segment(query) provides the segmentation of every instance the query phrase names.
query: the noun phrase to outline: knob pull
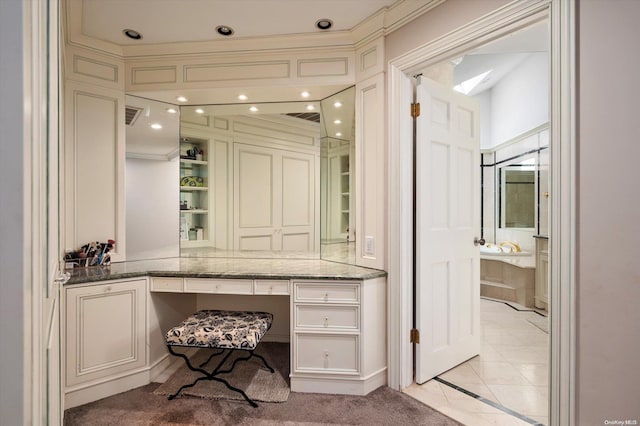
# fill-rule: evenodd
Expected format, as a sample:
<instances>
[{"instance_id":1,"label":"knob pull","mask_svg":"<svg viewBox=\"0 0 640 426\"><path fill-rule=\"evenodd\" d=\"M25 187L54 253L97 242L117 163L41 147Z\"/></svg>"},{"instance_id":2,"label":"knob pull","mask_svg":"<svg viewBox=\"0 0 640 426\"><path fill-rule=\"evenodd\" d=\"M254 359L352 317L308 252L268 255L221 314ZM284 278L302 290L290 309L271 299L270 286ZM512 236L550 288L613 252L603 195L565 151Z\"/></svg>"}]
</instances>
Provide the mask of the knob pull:
<instances>
[{"instance_id":1,"label":"knob pull","mask_svg":"<svg viewBox=\"0 0 640 426\"><path fill-rule=\"evenodd\" d=\"M476 237L474 239L474 245L476 246L481 245L481 246L485 245L485 241L486 242L484 238L480 238Z\"/></svg>"}]
</instances>

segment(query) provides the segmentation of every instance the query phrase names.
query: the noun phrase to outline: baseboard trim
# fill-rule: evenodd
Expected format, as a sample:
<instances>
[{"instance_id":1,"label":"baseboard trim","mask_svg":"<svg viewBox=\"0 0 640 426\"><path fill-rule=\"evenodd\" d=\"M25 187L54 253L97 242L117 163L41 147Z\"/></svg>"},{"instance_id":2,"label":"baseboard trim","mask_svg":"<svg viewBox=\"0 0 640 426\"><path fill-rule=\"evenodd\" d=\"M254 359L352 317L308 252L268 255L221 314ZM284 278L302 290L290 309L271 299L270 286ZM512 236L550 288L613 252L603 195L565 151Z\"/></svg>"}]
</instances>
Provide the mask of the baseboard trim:
<instances>
[{"instance_id":1,"label":"baseboard trim","mask_svg":"<svg viewBox=\"0 0 640 426\"><path fill-rule=\"evenodd\" d=\"M365 378L331 377L325 377L306 375L297 375L291 374L290 379L292 392L311 393L338 394L363 396L378 388L387 384L387 368L383 369Z\"/></svg>"}]
</instances>

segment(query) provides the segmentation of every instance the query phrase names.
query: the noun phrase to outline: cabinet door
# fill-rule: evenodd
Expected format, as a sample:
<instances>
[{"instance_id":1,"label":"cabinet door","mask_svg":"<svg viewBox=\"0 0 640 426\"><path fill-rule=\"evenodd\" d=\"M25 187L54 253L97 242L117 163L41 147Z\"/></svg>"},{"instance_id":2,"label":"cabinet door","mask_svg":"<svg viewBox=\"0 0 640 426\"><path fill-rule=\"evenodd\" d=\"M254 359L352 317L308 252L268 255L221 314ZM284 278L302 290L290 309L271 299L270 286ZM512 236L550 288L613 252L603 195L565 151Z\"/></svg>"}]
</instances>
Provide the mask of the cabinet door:
<instances>
[{"instance_id":1,"label":"cabinet door","mask_svg":"<svg viewBox=\"0 0 640 426\"><path fill-rule=\"evenodd\" d=\"M66 288L66 387L117 374L145 366L146 362L146 318L145 314L146 280L139 280Z\"/></svg>"}]
</instances>

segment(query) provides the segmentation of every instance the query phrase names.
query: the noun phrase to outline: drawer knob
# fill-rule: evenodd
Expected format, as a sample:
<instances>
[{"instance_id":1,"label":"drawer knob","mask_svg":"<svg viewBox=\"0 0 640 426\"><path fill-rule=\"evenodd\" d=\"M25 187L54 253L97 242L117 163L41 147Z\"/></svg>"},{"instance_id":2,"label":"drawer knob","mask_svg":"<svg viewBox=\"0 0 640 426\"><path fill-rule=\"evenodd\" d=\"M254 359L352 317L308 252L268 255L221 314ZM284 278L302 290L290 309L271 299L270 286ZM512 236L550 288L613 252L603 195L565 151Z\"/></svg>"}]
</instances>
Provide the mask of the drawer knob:
<instances>
[{"instance_id":1,"label":"drawer knob","mask_svg":"<svg viewBox=\"0 0 640 426\"><path fill-rule=\"evenodd\" d=\"M329 368L329 351L325 350L324 353L324 368L327 369Z\"/></svg>"},{"instance_id":2,"label":"drawer knob","mask_svg":"<svg viewBox=\"0 0 640 426\"><path fill-rule=\"evenodd\" d=\"M109 292L113 289L112 288L111 286L107 286L105 289L105 292Z\"/></svg>"},{"instance_id":3,"label":"drawer knob","mask_svg":"<svg viewBox=\"0 0 640 426\"><path fill-rule=\"evenodd\" d=\"M328 317L324 317L324 326L327 327L328 327L328 323L329 319Z\"/></svg>"},{"instance_id":4,"label":"drawer knob","mask_svg":"<svg viewBox=\"0 0 640 426\"><path fill-rule=\"evenodd\" d=\"M324 295L325 301L329 299L329 294L327 291Z\"/></svg>"}]
</instances>

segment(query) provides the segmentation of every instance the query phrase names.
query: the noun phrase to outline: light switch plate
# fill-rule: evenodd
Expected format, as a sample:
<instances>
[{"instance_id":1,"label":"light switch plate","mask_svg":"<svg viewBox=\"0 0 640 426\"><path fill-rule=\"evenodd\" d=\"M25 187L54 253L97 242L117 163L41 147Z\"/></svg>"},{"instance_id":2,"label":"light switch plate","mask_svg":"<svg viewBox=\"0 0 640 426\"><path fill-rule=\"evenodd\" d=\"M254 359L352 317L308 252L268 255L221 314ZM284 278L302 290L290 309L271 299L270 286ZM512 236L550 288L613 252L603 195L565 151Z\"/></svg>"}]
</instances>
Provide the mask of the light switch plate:
<instances>
[{"instance_id":1,"label":"light switch plate","mask_svg":"<svg viewBox=\"0 0 640 426\"><path fill-rule=\"evenodd\" d=\"M375 238L372 236L365 236L365 245L364 254L366 255L373 256L375 253Z\"/></svg>"}]
</instances>

